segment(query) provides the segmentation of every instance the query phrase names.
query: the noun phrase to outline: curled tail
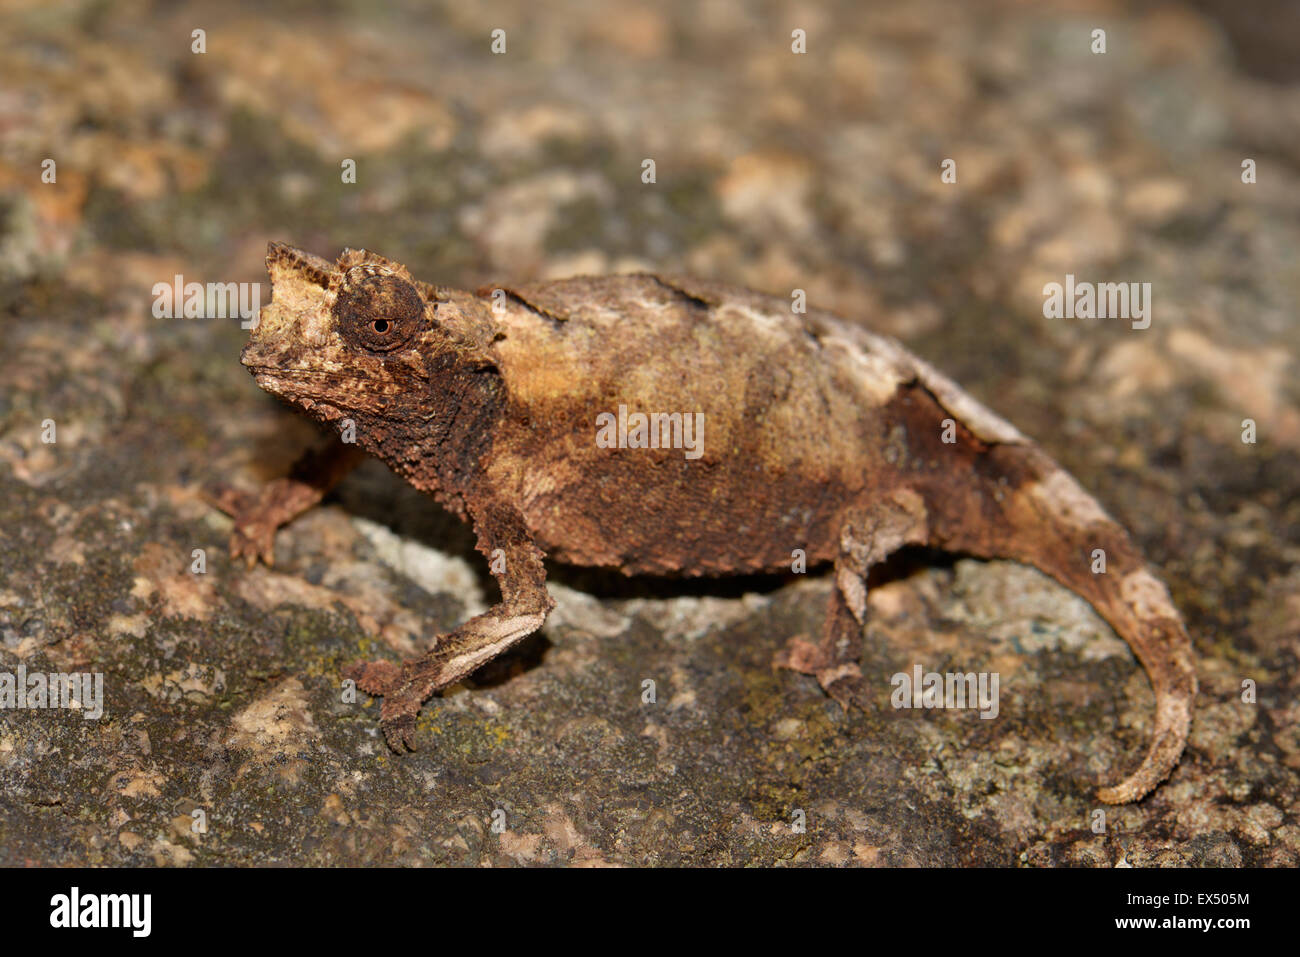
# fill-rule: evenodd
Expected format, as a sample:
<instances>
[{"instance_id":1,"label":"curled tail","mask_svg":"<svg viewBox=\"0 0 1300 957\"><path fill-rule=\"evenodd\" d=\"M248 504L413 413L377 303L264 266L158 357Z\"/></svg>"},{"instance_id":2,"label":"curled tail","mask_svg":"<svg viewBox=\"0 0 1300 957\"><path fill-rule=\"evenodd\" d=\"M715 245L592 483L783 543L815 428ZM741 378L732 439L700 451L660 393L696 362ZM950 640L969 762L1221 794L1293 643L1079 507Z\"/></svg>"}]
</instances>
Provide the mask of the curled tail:
<instances>
[{"instance_id":1,"label":"curled tail","mask_svg":"<svg viewBox=\"0 0 1300 957\"><path fill-rule=\"evenodd\" d=\"M1140 553L1127 534L1078 483L1033 444L998 444L984 447L976 490L960 507L981 509L987 517L977 523L951 509L935 531L942 545L988 557L1010 558L1036 567L1086 599L1130 646L1150 677L1156 700L1155 730L1149 747L1139 767L1117 784L1098 790L1099 800L1116 804L1139 800L1169 775L1186 745L1197 684L1191 641L1165 585L1149 571ZM1093 572L1095 550L1104 551L1105 572Z\"/></svg>"}]
</instances>

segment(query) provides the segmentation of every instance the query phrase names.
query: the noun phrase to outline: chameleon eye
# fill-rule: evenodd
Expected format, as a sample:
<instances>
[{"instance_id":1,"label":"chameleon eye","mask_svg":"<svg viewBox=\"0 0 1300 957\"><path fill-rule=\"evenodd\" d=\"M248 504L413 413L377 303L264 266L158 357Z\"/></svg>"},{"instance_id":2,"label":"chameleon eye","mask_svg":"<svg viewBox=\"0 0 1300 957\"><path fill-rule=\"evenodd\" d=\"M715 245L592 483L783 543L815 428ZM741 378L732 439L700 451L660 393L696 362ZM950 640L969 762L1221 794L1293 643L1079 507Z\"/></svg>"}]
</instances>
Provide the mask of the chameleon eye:
<instances>
[{"instance_id":1,"label":"chameleon eye","mask_svg":"<svg viewBox=\"0 0 1300 957\"><path fill-rule=\"evenodd\" d=\"M355 286L341 292L335 304L333 313L341 335L350 344L370 352L385 353L394 351L410 343L423 326L424 302L415 287L399 278L391 276L370 276Z\"/></svg>"}]
</instances>

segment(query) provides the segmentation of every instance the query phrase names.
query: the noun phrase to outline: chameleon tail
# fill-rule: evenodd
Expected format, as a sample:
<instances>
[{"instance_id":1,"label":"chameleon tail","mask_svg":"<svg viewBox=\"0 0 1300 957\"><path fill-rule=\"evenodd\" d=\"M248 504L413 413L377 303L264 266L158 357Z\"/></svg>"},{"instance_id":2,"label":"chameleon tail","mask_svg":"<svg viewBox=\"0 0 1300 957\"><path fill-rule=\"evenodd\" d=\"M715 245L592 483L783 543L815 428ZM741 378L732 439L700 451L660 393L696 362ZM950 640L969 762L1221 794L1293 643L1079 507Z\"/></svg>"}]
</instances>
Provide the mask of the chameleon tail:
<instances>
[{"instance_id":1,"label":"chameleon tail","mask_svg":"<svg viewBox=\"0 0 1300 957\"><path fill-rule=\"evenodd\" d=\"M1100 801L1116 804L1139 800L1169 775L1185 747L1197 685L1192 644L1165 585L1148 570L1143 558L1124 530L1063 470L1034 445L992 445L985 450L988 482L967 505L999 511L1001 522L957 521L946 545L990 557L1010 558L1036 567L1087 599L1133 650L1149 676L1156 699L1155 726L1151 744L1139 767L1117 784L1098 790ZM1104 572L1100 571L1098 548L1104 552Z\"/></svg>"}]
</instances>

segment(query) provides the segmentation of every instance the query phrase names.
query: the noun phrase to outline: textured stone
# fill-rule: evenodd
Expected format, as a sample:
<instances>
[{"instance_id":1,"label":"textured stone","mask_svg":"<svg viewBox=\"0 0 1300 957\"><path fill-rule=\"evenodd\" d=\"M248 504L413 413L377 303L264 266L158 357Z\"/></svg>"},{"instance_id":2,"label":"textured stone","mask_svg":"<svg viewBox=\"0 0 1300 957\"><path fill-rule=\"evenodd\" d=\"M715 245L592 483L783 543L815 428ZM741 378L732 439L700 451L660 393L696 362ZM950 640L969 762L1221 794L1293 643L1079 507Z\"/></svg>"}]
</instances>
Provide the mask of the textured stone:
<instances>
[{"instance_id":1,"label":"textured stone","mask_svg":"<svg viewBox=\"0 0 1300 957\"><path fill-rule=\"evenodd\" d=\"M740 4L658 4L557 16L520 1L436 10L403 6L382 17L301 8L290 25L188 4L52 14L45 3L9 4L0 50L0 669L103 671L108 702L99 722L56 710L0 714L0 856L5 864L401 864L1262 865L1300 864L1297 562L1300 558L1299 272L1300 100L1294 63L1228 3L1109 10L1110 52L1095 58L1078 4L781 7L777 16ZM344 702L339 666L363 657L404 655L493 595L467 531L374 463L349 478L327 507L280 532L275 569L249 572L227 560L228 522L197 494L213 478L247 486L283 473L314 433L258 390L238 362L238 321L153 318L154 282L261 281L268 238L332 255L345 245L374 248L459 288L598 267L693 273L790 294L896 335L1048 449L1133 532L1169 584L1197 645L1202 688L1189 749L1170 781L1139 805L1106 809L1106 832L1094 833L1091 782L1144 745L1152 704L1142 670L1086 605L1037 574L1013 565L904 554L874 583L861 667L880 678L879 709L846 715L807 678L770 668L788 636L818 633L828 580L636 581L555 567L557 609L543 634L424 708L413 756L387 752L369 699ZM1000 717L890 709L888 676L918 662L935 669L1001 673ZM1153 283L1153 325L1043 319L1041 289L1068 271L1089 280ZM793 27L808 29L809 54L789 53ZM508 53L492 56L488 33L508 28ZM208 53L189 52L193 27L208 30ZM957 185L939 182L942 159L957 160ZM339 182L342 159L357 160L357 184ZM1259 444L1240 442L1244 418L1258 423ZM640 182L642 159L656 159L658 183ZM1245 157L1258 162L1258 184L1240 182ZM193 549L206 550L206 576L190 574ZM43 159L58 161L58 183L41 183ZM57 444L40 441L45 418L57 422Z\"/></svg>"}]
</instances>

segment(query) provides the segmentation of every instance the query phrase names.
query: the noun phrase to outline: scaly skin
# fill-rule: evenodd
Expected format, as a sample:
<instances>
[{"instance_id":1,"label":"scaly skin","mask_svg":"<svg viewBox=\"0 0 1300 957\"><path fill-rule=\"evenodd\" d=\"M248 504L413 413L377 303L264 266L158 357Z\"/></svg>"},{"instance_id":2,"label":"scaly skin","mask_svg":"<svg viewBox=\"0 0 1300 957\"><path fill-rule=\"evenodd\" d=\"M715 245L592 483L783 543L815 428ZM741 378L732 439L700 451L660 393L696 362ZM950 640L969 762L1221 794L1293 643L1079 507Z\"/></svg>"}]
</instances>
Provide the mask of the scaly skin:
<instances>
[{"instance_id":1,"label":"scaly skin","mask_svg":"<svg viewBox=\"0 0 1300 957\"><path fill-rule=\"evenodd\" d=\"M784 664L815 674L838 701L862 701L863 680L856 667L869 568L908 543L1030 563L1086 598L1134 649L1156 693L1156 725L1151 748L1136 771L1097 795L1112 804L1140 799L1170 773L1185 745L1196 686L1191 643L1163 584L1152 575L1122 528L1036 445L895 342L821 312L795 315L787 301L718 284L645 275L579 279L465 292L417 282L404 267L368 252L347 250L336 263L275 243L267 256L274 294L242 357L261 385L325 423L352 420L359 445L472 523L503 593L498 605L437 640L429 654L403 665L377 661L348 671L368 693L385 696L382 721L390 745L411 748L415 716L424 700L539 628L553 603L546 591L542 557L633 574L716 575L787 569L793 549L804 549L809 562L833 562L837 585L822 644L792 644ZM356 450L339 444L333 456L316 452L313 467L247 501L226 492L217 502L237 516L233 550L252 558L270 558L270 532L319 499L356 459ZM704 433L698 458L678 448L607 448L596 442L597 417L625 405L631 412L703 413ZM1089 556L1099 547L1107 553L1107 573L1092 574Z\"/></svg>"}]
</instances>

